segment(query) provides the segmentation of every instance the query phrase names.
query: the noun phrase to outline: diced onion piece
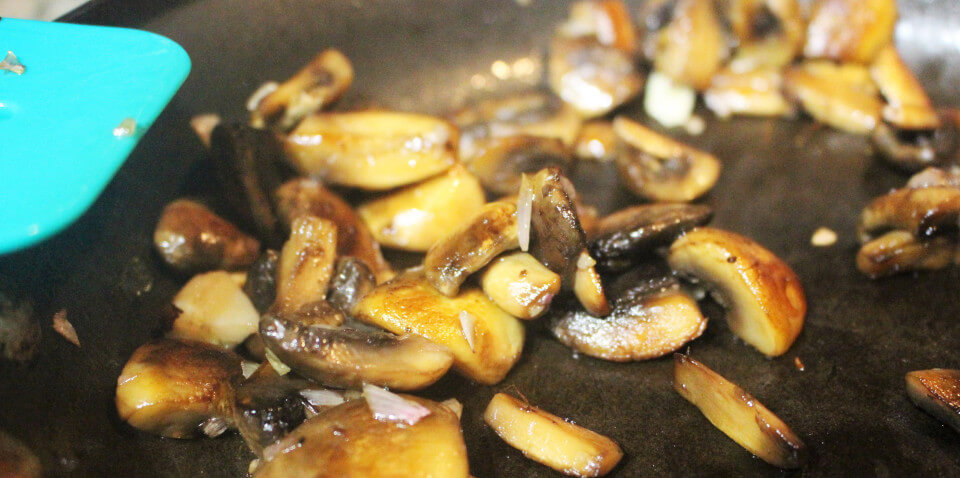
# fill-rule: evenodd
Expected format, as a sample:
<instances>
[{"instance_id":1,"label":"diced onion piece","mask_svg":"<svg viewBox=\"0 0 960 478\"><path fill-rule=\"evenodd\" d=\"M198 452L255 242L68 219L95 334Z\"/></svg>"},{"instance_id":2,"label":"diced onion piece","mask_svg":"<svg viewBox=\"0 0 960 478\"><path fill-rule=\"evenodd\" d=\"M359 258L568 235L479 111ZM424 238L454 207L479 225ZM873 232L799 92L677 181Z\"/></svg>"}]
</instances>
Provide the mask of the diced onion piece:
<instances>
[{"instance_id":1,"label":"diced onion piece","mask_svg":"<svg viewBox=\"0 0 960 478\"><path fill-rule=\"evenodd\" d=\"M73 326L66 318L66 310L62 309L53 316L53 329L70 342L80 348L80 342L76 332Z\"/></svg>"},{"instance_id":2,"label":"diced onion piece","mask_svg":"<svg viewBox=\"0 0 960 478\"><path fill-rule=\"evenodd\" d=\"M518 197L517 210L518 234L518 238L520 249L525 252L529 250L532 211L533 193L533 189L526 174L522 174L521 183Z\"/></svg>"},{"instance_id":3,"label":"diced onion piece","mask_svg":"<svg viewBox=\"0 0 960 478\"><path fill-rule=\"evenodd\" d=\"M300 395L304 397L310 404L316 407L329 407L338 405L345 402L344 396L340 393L336 391L323 389L308 389L300 391Z\"/></svg>"},{"instance_id":4,"label":"diced onion piece","mask_svg":"<svg viewBox=\"0 0 960 478\"><path fill-rule=\"evenodd\" d=\"M686 125L690 119L696 103L696 91L689 86L678 83L665 74L655 71L649 75L644 96L644 109L647 114L665 127L672 128Z\"/></svg>"},{"instance_id":5,"label":"diced onion piece","mask_svg":"<svg viewBox=\"0 0 960 478\"><path fill-rule=\"evenodd\" d=\"M241 362L241 367L244 378L248 378L261 366L258 363L246 360Z\"/></svg>"},{"instance_id":6,"label":"diced onion piece","mask_svg":"<svg viewBox=\"0 0 960 478\"><path fill-rule=\"evenodd\" d=\"M596 262L590 255L587 251L583 251L578 258L577 263L577 269L588 269L596 264Z\"/></svg>"},{"instance_id":7,"label":"diced onion piece","mask_svg":"<svg viewBox=\"0 0 960 478\"><path fill-rule=\"evenodd\" d=\"M276 91L279 87L279 83L273 81L269 81L264 83L253 92L245 104L248 111L252 112L256 110L265 97Z\"/></svg>"},{"instance_id":8,"label":"diced onion piece","mask_svg":"<svg viewBox=\"0 0 960 478\"><path fill-rule=\"evenodd\" d=\"M463 407L462 403L455 398L451 398L444 401L440 403L445 406L454 412L459 419L462 415Z\"/></svg>"},{"instance_id":9,"label":"diced onion piece","mask_svg":"<svg viewBox=\"0 0 960 478\"><path fill-rule=\"evenodd\" d=\"M4 70L12 72L18 75L22 75L25 71L25 66L20 62L16 56L12 51L8 51L6 56L0 63L0 71Z\"/></svg>"},{"instance_id":10,"label":"diced onion piece","mask_svg":"<svg viewBox=\"0 0 960 478\"><path fill-rule=\"evenodd\" d=\"M277 374L281 375L281 376L285 375L291 371L291 368L285 364L269 349L265 349L265 354L266 358Z\"/></svg>"},{"instance_id":11,"label":"diced onion piece","mask_svg":"<svg viewBox=\"0 0 960 478\"><path fill-rule=\"evenodd\" d=\"M464 310L460 312L459 317L464 336L467 341L471 351L475 351L475 331L476 317Z\"/></svg>"},{"instance_id":12,"label":"diced onion piece","mask_svg":"<svg viewBox=\"0 0 960 478\"><path fill-rule=\"evenodd\" d=\"M201 427L203 433L208 437L214 438L222 434L228 430L228 424L226 420L221 417L212 417L204 422Z\"/></svg>"},{"instance_id":13,"label":"diced onion piece","mask_svg":"<svg viewBox=\"0 0 960 478\"><path fill-rule=\"evenodd\" d=\"M813 234L811 238L811 245L818 247L826 247L834 245L837 241L838 238L836 232L826 227L819 227Z\"/></svg>"},{"instance_id":14,"label":"diced onion piece","mask_svg":"<svg viewBox=\"0 0 960 478\"><path fill-rule=\"evenodd\" d=\"M382 421L400 421L412 426L431 413L429 409L377 386L364 384L363 389L363 394L375 419Z\"/></svg>"},{"instance_id":15,"label":"diced onion piece","mask_svg":"<svg viewBox=\"0 0 960 478\"><path fill-rule=\"evenodd\" d=\"M122 120L113 130L113 135L117 137L127 137L132 136L136 133L137 129L137 124L134 118L128 117Z\"/></svg>"}]
</instances>

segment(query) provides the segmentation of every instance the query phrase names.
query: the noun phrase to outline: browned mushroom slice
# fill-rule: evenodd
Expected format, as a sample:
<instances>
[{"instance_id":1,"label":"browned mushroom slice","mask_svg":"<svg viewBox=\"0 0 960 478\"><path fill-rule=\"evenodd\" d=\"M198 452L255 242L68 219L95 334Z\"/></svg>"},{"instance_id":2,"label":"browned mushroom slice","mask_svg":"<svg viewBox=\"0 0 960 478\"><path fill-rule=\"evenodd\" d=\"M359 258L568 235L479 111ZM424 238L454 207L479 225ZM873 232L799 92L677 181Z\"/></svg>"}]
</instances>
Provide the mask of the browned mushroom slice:
<instances>
[{"instance_id":1,"label":"browned mushroom slice","mask_svg":"<svg viewBox=\"0 0 960 478\"><path fill-rule=\"evenodd\" d=\"M534 319L546 312L554 297L560 292L561 284L560 276L545 267L531 255L523 252L516 252L497 257L481 274L481 286L485 294L501 308L512 316L523 319Z\"/></svg>"},{"instance_id":2,"label":"browned mushroom slice","mask_svg":"<svg viewBox=\"0 0 960 478\"><path fill-rule=\"evenodd\" d=\"M615 159L617 152L617 142L616 135L610 122L603 120L597 120L585 123L582 128L574 146L574 154L577 159L584 160L594 160L604 162L608 162Z\"/></svg>"},{"instance_id":3,"label":"browned mushroom slice","mask_svg":"<svg viewBox=\"0 0 960 478\"><path fill-rule=\"evenodd\" d=\"M590 236L590 254L599 261L603 261L635 256L650 252L657 247L670 244L679 236L692 228L706 224L714 216L711 207L700 205L677 204L650 204L629 207L613 213L600 219Z\"/></svg>"},{"instance_id":4,"label":"browned mushroom slice","mask_svg":"<svg viewBox=\"0 0 960 478\"><path fill-rule=\"evenodd\" d=\"M229 222L218 216L204 206L194 201L182 199L173 202L166 206L156 227L153 238L154 246L166 263L182 271L189 272L200 272L213 269L239 269L250 265L259 255L259 241L245 234Z\"/></svg>"},{"instance_id":5,"label":"browned mushroom slice","mask_svg":"<svg viewBox=\"0 0 960 478\"><path fill-rule=\"evenodd\" d=\"M521 451L525 456L568 476L585 477L605 476L621 461L623 453L619 446L611 439L503 393L497 393L491 400L484 413L484 420L505 442Z\"/></svg>"},{"instance_id":6,"label":"browned mushroom slice","mask_svg":"<svg viewBox=\"0 0 960 478\"><path fill-rule=\"evenodd\" d=\"M360 320L383 328L397 334L413 333L424 337L448 348L454 355L454 368L468 377L483 384L493 384L502 380L519 358L524 340L524 330L521 323L495 305L481 290L471 287L462 287L457 297L447 297L430 285L421 271L408 271L375 289L364 297L353 309L353 315Z\"/></svg>"},{"instance_id":7,"label":"browned mushroom slice","mask_svg":"<svg viewBox=\"0 0 960 478\"><path fill-rule=\"evenodd\" d=\"M727 231L710 228L697 228L677 239L670 248L668 262L676 272L703 281L719 295L718 301L727 307L726 318L731 330L743 340L767 356L778 356L787 351L802 330L807 306L804 292L799 279L789 265L768 250L746 237Z\"/></svg>"},{"instance_id":8,"label":"browned mushroom slice","mask_svg":"<svg viewBox=\"0 0 960 478\"><path fill-rule=\"evenodd\" d=\"M911 371L905 375L907 394L917 406L953 428L960 433L960 370L941 369Z\"/></svg>"},{"instance_id":9,"label":"browned mushroom slice","mask_svg":"<svg viewBox=\"0 0 960 478\"><path fill-rule=\"evenodd\" d=\"M337 227L332 221L312 216L301 216L293 221L291 235L283 247L277 269L277 299L276 303L280 310L289 313L297 310L303 306L325 298L336 260Z\"/></svg>"},{"instance_id":10,"label":"browned mushroom slice","mask_svg":"<svg viewBox=\"0 0 960 478\"><path fill-rule=\"evenodd\" d=\"M862 243L871 240L875 232L884 232L894 229L905 231L919 238L929 238L946 235L955 236L958 231L958 218L960 218L960 188L948 186L935 186L919 189L899 189L872 201L861 213L858 230Z\"/></svg>"},{"instance_id":11,"label":"browned mushroom slice","mask_svg":"<svg viewBox=\"0 0 960 478\"><path fill-rule=\"evenodd\" d=\"M406 334L399 337L382 331L335 327L320 323L303 323L296 320L289 320L277 314L267 313L260 322L260 333L266 345L281 361L299 374L325 385L335 387L359 387L366 382L399 390L414 390L423 388L435 382L450 368L453 358L449 350L420 336ZM334 307L326 304L326 313L339 314Z\"/></svg>"},{"instance_id":12,"label":"browned mushroom slice","mask_svg":"<svg viewBox=\"0 0 960 478\"><path fill-rule=\"evenodd\" d=\"M791 63L803 46L805 25L797 0L734 0L726 3L726 13L730 23L731 31L740 43L730 64L734 70L742 72L763 67L779 68Z\"/></svg>"},{"instance_id":13,"label":"browned mushroom slice","mask_svg":"<svg viewBox=\"0 0 960 478\"><path fill-rule=\"evenodd\" d=\"M414 183L438 174L448 169L456 162L458 133L454 126L438 118L417 114L382 111L363 111L318 114L307 117L286 137L284 146L291 164L303 174L320 178L326 182L369 190L385 190Z\"/></svg>"},{"instance_id":14,"label":"browned mushroom slice","mask_svg":"<svg viewBox=\"0 0 960 478\"><path fill-rule=\"evenodd\" d=\"M578 219L573 186L558 168L547 168L529 177L529 186L533 192L530 221L533 240L529 252L548 268L557 273L566 281L571 280L580 254L586 247L586 237Z\"/></svg>"},{"instance_id":15,"label":"browned mushroom slice","mask_svg":"<svg viewBox=\"0 0 960 478\"><path fill-rule=\"evenodd\" d=\"M572 158L568 149L559 139L527 135L519 135L506 137L489 139L480 143L472 160L467 163L468 169L476 175L486 190L498 195L514 194L518 190L522 173L537 171L546 167L557 166L564 170L568 169L572 162Z\"/></svg>"},{"instance_id":16,"label":"browned mushroom slice","mask_svg":"<svg viewBox=\"0 0 960 478\"><path fill-rule=\"evenodd\" d=\"M651 200L680 202L691 201L708 192L715 184L719 176L721 164L714 156L657 133L636 122L623 117L617 117L614 121L614 128L622 145L617 161L621 181L635 194Z\"/></svg>"},{"instance_id":17,"label":"browned mushroom slice","mask_svg":"<svg viewBox=\"0 0 960 478\"><path fill-rule=\"evenodd\" d=\"M676 283L649 291L629 290L617 299L609 317L599 318L579 309L562 313L551 321L551 331L562 343L584 354L601 359L620 362L645 360L662 356L672 352L700 336L707 326L707 320L701 313L695 300L682 291Z\"/></svg>"},{"instance_id":18,"label":"browned mushroom slice","mask_svg":"<svg viewBox=\"0 0 960 478\"><path fill-rule=\"evenodd\" d=\"M834 60L868 63L874 58L881 48L891 43L897 16L897 8L895 0L815 0L807 29L804 55L813 58L828 58Z\"/></svg>"},{"instance_id":19,"label":"browned mushroom slice","mask_svg":"<svg viewBox=\"0 0 960 478\"><path fill-rule=\"evenodd\" d=\"M242 378L240 358L233 353L205 343L170 339L160 339L148 343L138 348L126 363L118 379L116 394L116 404L119 416L133 427L163 436L175 438L188 438L201 433L203 424L211 420L227 423L231 420L234 389Z\"/></svg>"},{"instance_id":20,"label":"browned mushroom slice","mask_svg":"<svg viewBox=\"0 0 960 478\"><path fill-rule=\"evenodd\" d=\"M211 153L217 177L229 205L242 220L242 225L256 231L259 237L270 247L279 247L286 235L274 208L270 195L281 183L281 166L283 155L277 139L272 133L235 123L233 124L220 124L214 128L211 137Z\"/></svg>"},{"instance_id":21,"label":"browned mushroom slice","mask_svg":"<svg viewBox=\"0 0 960 478\"><path fill-rule=\"evenodd\" d=\"M571 5L569 19L558 28L558 34L568 38L589 37L594 38L602 45L616 48L632 55L636 53L639 46L637 31L626 7L621 0L601 0L599 1L579 1Z\"/></svg>"},{"instance_id":22,"label":"browned mushroom slice","mask_svg":"<svg viewBox=\"0 0 960 478\"><path fill-rule=\"evenodd\" d=\"M551 43L548 65L548 77L550 88L562 99L584 117L589 118L601 116L628 101L638 94L643 87L644 79L630 54L611 46L604 46L594 39L586 38L568 38L557 35Z\"/></svg>"},{"instance_id":23,"label":"browned mushroom slice","mask_svg":"<svg viewBox=\"0 0 960 478\"><path fill-rule=\"evenodd\" d=\"M700 0L678 0L668 14L670 18L669 23L656 33L656 51L653 57L654 69L665 74L675 80L701 91L707 88L713 75L719 70L728 53L728 44L724 36L722 26L713 2Z\"/></svg>"},{"instance_id":24,"label":"browned mushroom slice","mask_svg":"<svg viewBox=\"0 0 960 478\"><path fill-rule=\"evenodd\" d=\"M890 164L906 171L916 171L928 166L940 163L943 158L944 149L952 149L949 145L940 140L945 138L936 131L922 131L900 130L881 122L873 131L870 139L876 153Z\"/></svg>"},{"instance_id":25,"label":"browned mushroom slice","mask_svg":"<svg viewBox=\"0 0 960 478\"><path fill-rule=\"evenodd\" d=\"M351 477L400 476L406 477L427 476L465 478L469 476L466 447L460 429L460 423L455 413L444 405L421 398L403 395L402 399L412 402L413 406L422 407L429 413L414 424L377 419L366 400L353 400L332 408L308 420L270 448L269 458L265 454L263 463L253 476L257 478L328 476Z\"/></svg>"},{"instance_id":26,"label":"browned mushroom slice","mask_svg":"<svg viewBox=\"0 0 960 478\"><path fill-rule=\"evenodd\" d=\"M870 66L871 75L886 100L888 104L883 108L883 117L886 121L900 129L915 130L932 130L940 127L940 119L929 98L919 81L902 59L894 46L890 44L880 50Z\"/></svg>"},{"instance_id":27,"label":"browned mushroom slice","mask_svg":"<svg viewBox=\"0 0 960 478\"><path fill-rule=\"evenodd\" d=\"M423 260L425 275L429 282L442 293L452 297L456 295L461 285L469 275L479 270L501 253L519 247L517 232L517 205L509 201L498 201L486 205L475 215L461 226L434 244L427 252Z\"/></svg>"},{"instance_id":28,"label":"browned mushroom slice","mask_svg":"<svg viewBox=\"0 0 960 478\"><path fill-rule=\"evenodd\" d=\"M342 257L337 260L334 275L331 281L327 299L329 303L343 312L348 313L356 303L376 286L375 278L365 263L353 257Z\"/></svg>"},{"instance_id":29,"label":"browned mushroom slice","mask_svg":"<svg viewBox=\"0 0 960 478\"><path fill-rule=\"evenodd\" d=\"M255 260L248 270L246 279L243 285L243 290L250 299L257 311L262 315L276 300L277 291L276 287L277 271L280 256L276 250L268 249Z\"/></svg>"},{"instance_id":30,"label":"browned mushroom slice","mask_svg":"<svg viewBox=\"0 0 960 478\"><path fill-rule=\"evenodd\" d=\"M786 70L785 79L785 87L789 95L797 100L805 110L815 119L833 127L852 133L866 134L873 130L880 122L883 105L878 96L878 90L865 66L851 64L836 64L829 61L818 60L805 62Z\"/></svg>"},{"instance_id":31,"label":"browned mushroom slice","mask_svg":"<svg viewBox=\"0 0 960 478\"><path fill-rule=\"evenodd\" d=\"M675 354L674 390L699 409L713 425L745 449L770 464L782 468L799 468L806 460L806 447L799 437L778 417L752 396L737 385L727 380L701 363L685 355Z\"/></svg>"},{"instance_id":32,"label":"browned mushroom slice","mask_svg":"<svg viewBox=\"0 0 960 478\"><path fill-rule=\"evenodd\" d=\"M338 50L328 49L317 55L301 70L259 101L251 112L251 123L256 127L275 124L280 130L290 130L303 118L329 105L341 97L352 83L354 76L353 68L349 60Z\"/></svg>"},{"instance_id":33,"label":"browned mushroom slice","mask_svg":"<svg viewBox=\"0 0 960 478\"><path fill-rule=\"evenodd\" d=\"M241 435L251 450L258 456L262 456L263 449L289 433L307 418L307 400L300 394L301 390L310 388L311 384L304 380L298 380L278 375L269 364L264 364L236 388L234 403L234 421Z\"/></svg>"},{"instance_id":34,"label":"browned mushroom slice","mask_svg":"<svg viewBox=\"0 0 960 478\"><path fill-rule=\"evenodd\" d=\"M913 270L934 270L946 267L952 263L960 263L960 250L955 239L946 237L936 237L921 241L912 233L901 230L895 230L886 233L863 244L856 256L856 263L859 270L873 279Z\"/></svg>"},{"instance_id":35,"label":"browned mushroom slice","mask_svg":"<svg viewBox=\"0 0 960 478\"><path fill-rule=\"evenodd\" d=\"M477 213L485 203L485 196L479 180L461 165L457 165L445 174L368 201L358 207L357 212L380 244L386 247L425 253L435 242L463 223L464 219Z\"/></svg>"},{"instance_id":36,"label":"browned mushroom slice","mask_svg":"<svg viewBox=\"0 0 960 478\"><path fill-rule=\"evenodd\" d=\"M300 215L311 215L333 221L337 227L337 254L343 256L352 256L364 262L377 276L378 281L385 281L392 277L393 271L381 253L380 247L369 230L351 206L339 196L325 187L318 181L305 178L289 180L275 191L278 212L284 222L289 226Z\"/></svg>"},{"instance_id":37,"label":"browned mushroom slice","mask_svg":"<svg viewBox=\"0 0 960 478\"><path fill-rule=\"evenodd\" d=\"M29 448L22 443L0 429L0 476L7 478L39 478L44 476L40 461Z\"/></svg>"},{"instance_id":38,"label":"browned mushroom slice","mask_svg":"<svg viewBox=\"0 0 960 478\"><path fill-rule=\"evenodd\" d=\"M763 116L786 116L794 114L794 107L785 97L782 90L783 76L779 70L771 68L760 68L741 72L726 68L716 74L712 79L710 87L704 92L704 100L708 108L720 117L725 118L734 115Z\"/></svg>"},{"instance_id":39,"label":"browned mushroom slice","mask_svg":"<svg viewBox=\"0 0 960 478\"><path fill-rule=\"evenodd\" d=\"M228 273L221 271L214 271L195 276L174 296L173 305L182 312L174 320L172 329L169 333L170 337L196 340L230 348L240 344L249 336L256 332L260 315L250 300Z\"/></svg>"}]
</instances>

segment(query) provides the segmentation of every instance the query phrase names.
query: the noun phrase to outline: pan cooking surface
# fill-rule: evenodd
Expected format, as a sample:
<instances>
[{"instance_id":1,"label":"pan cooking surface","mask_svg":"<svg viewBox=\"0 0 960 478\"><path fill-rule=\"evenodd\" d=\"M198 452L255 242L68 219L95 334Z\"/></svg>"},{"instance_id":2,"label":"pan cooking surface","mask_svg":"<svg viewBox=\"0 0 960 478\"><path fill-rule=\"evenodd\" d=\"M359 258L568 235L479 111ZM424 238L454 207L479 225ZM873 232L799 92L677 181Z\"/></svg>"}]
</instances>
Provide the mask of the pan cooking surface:
<instances>
[{"instance_id":1,"label":"pan cooking surface","mask_svg":"<svg viewBox=\"0 0 960 478\"><path fill-rule=\"evenodd\" d=\"M567 14L566 2L536 1L526 8L511 1L402 1L210 0L159 2L130 1L96 3L70 16L73 21L138 27L171 37L191 54L194 72L90 212L63 234L35 248L0 259L0 273L13 277L32 295L44 327L40 353L29 366L0 365L0 427L29 444L52 474L154 476L243 476L252 457L236 433L215 439L181 441L158 438L134 431L118 420L112 398L120 369L133 350L159 331L166 304L186 279L163 267L151 248L151 233L164 204L184 195L199 196L219 207L212 171L188 123L192 115L212 111L240 120L247 95L264 81L284 79L326 46L340 48L355 64L358 80L339 107L371 105L439 114L488 88L509 89L523 85L523 78L502 82L490 73L493 62L538 61L554 26ZM960 436L911 404L904 391L903 375L909 370L960 366L960 268L870 281L855 270L855 222L862 206L907 178L870 158L867 140L799 121L740 119L721 123L708 114L705 134L684 139L715 154L725 165L718 185L703 201L717 209L713 225L752 237L788 262L802 279L810 306L804 331L788 353L771 361L731 335L717 306L704 306L711 321L704 335L690 344L689 353L760 399L800 435L811 451L806 475L960 475ZM742 450L671 389L672 358L620 365L573 355L537 324L529 327L523 357L504 382L494 387L478 386L452 373L423 394L433 399L458 398L464 405L463 428L474 476L554 476L554 472L521 456L482 423L481 412L496 391L521 391L534 404L617 440L627 454L613 476L785 475ZM960 22L960 6L951 0L904 2L898 36L902 50L941 105L954 98L960 43L949 43ZM607 211L635 202L607 167L589 164L578 168L574 180L587 201ZM65 341L48 326L53 314L64 307L78 333L82 349ZM812 248L809 236L821 225L837 231L840 241L830 248ZM623 111L642 118L638 100ZM806 365L802 373L793 363L796 356Z\"/></svg>"}]
</instances>

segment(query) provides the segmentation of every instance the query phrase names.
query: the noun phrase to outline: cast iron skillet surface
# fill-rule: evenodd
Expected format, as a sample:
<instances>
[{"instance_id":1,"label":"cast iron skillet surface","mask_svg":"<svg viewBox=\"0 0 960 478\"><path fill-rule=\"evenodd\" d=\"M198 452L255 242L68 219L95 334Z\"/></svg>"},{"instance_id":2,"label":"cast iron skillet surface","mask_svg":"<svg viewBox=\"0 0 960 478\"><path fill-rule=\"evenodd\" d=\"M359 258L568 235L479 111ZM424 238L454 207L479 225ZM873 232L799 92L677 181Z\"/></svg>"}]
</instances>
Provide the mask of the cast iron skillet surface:
<instances>
[{"instance_id":1,"label":"cast iron skillet surface","mask_svg":"<svg viewBox=\"0 0 960 478\"><path fill-rule=\"evenodd\" d=\"M199 196L220 205L205 153L187 124L193 114L212 111L240 119L245 98L263 81L286 78L323 47L340 47L355 63L358 78L343 106L371 105L438 113L472 95L468 80L475 74L489 75L491 63L541 54L553 26L566 15L567 2L535 1L527 8L510 1L183 0L97 2L67 16L69 21L138 27L165 35L183 45L192 57L194 72L90 212L64 233L37 247L0 259L0 274L11 276L32 296L45 329L39 355L29 366L0 365L0 426L33 447L51 475L120 476L243 476L252 457L238 436L182 441L156 438L131 429L118 420L113 402L116 377L134 348L159 333L166 304L186 279L163 268L151 248L151 232L163 206L181 195ZM791 264L802 279L810 306L805 329L788 354L771 361L733 337L716 306L703 306L712 320L705 335L688 346L691 354L755 395L800 434L812 453L802 475L960 476L960 436L908 402L902 376L912 369L960 366L960 269L870 281L854 270L855 220L864 203L907 179L869 158L866 140L800 122L740 119L724 123L709 119L706 134L688 140L716 154L725 163L721 180L704 202L716 207L715 225L753 237ZM537 326L531 326L521 361L501 385L480 387L452 373L424 394L435 399L455 397L464 402L463 428L474 476L554 476L554 472L521 456L484 425L479 415L495 391L522 392L533 403L615 439L627 453L615 476L791 475L770 467L728 439L671 389L672 358L622 365L576 356ZM957 83L958 45L944 44L960 22L960 7L952 0L904 3L897 40L936 98L949 102L955 93L943 86ZM576 176L579 191L605 211L634 202L615 185L612 169L584 166ZM79 350L49 329L50 316L64 307L83 344ZM831 248L812 248L808 237L820 225L836 230L841 240ZM638 101L624 111L639 117ZM800 357L807 370L797 370L793 358Z\"/></svg>"}]
</instances>

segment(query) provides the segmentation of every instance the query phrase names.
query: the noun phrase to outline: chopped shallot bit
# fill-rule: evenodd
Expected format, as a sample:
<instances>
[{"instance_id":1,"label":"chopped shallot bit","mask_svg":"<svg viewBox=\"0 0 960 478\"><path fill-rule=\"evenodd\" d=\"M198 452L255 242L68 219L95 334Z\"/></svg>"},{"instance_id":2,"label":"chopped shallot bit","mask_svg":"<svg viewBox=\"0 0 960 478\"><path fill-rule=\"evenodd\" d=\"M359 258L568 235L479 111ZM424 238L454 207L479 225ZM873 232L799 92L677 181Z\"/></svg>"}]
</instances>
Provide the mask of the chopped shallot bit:
<instances>
[{"instance_id":1,"label":"chopped shallot bit","mask_svg":"<svg viewBox=\"0 0 960 478\"><path fill-rule=\"evenodd\" d=\"M25 71L25 66L19 61L17 57L12 51L8 51L6 56L0 63L0 70L10 71L18 75L22 75Z\"/></svg>"},{"instance_id":2,"label":"chopped shallot bit","mask_svg":"<svg viewBox=\"0 0 960 478\"><path fill-rule=\"evenodd\" d=\"M525 252L529 249L531 225L533 194L533 189L526 174L521 175L521 182L518 197L517 213L518 231L518 237L520 249Z\"/></svg>"},{"instance_id":3,"label":"chopped shallot bit","mask_svg":"<svg viewBox=\"0 0 960 478\"><path fill-rule=\"evenodd\" d=\"M70 342L79 347L81 346L79 339L75 330L71 323L66 319L66 309L62 309L53 316L53 329Z\"/></svg>"},{"instance_id":4,"label":"chopped shallot bit","mask_svg":"<svg viewBox=\"0 0 960 478\"><path fill-rule=\"evenodd\" d=\"M411 426L430 414L430 410L415 402L408 400L385 389L373 385L363 384L363 394L375 419L382 421L399 421Z\"/></svg>"},{"instance_id":5,"label":"chopped shallot bit","mask_svg":"<svg viewBox=\"0 0 960 478\"><path fill-rule=\"evenodd\" d=\"M122 120L113 130L113 135L117 137L126 137L133 136L136 132L137 128L137 124L134 118L128 117Z\"/></svg>"},{"instance_id":6,"label":"chopped shallot bit","mask_svg":"<svg viewBox=\"0 0 960 478\"><path fill-rule=\"evenodd\" d=\"M247 110L251 112L255 111L264 98L274 92L279 88L279 83L273 81L269 81L264 83L253 92L247 101L246 106Z\"/></svg>"},{"instance_id":7,"label":"chopped shallot bit","mask_svg":"<svg viewBox=\"0 0 960 478\"><path fill-rule=\"evenodd\" d=\"M215 127L221 123L222 119L217 113L207 113L194 116L190 121L191 126L205 147L209 148L211 144L211 135Z\"/></svg>"},{"instance_id":8,"label":"chopped shallot bit","mask_svg":"<svg viewBox=\"0 0 960 478\"><path fill-rule=\"evenodd\" d=\"M459 317L464 336L471 350L475 352L475 326L477 318L468 312L464 310L460 312Z\"/></svg>"},{"instance_id":9,"label":"chopped shallot bit","mask_svg":"<svg viewBox=\"0 0 960 478\"><path fill-rule=\"evenodd\" d=\"M586 250L583 250L577 260L577 268L583 270L588 269L596 265L596 261L594 260Z\"/></svg>"},{"instance_id":10,"label":"chopped shallot bit","mask_svg":"<svg viewBox=\"0 0 960 478\"><path fill-rule=\"evenodd\" d=\"M313 407L327 407L339 405L345 402L344 396L339 392L331 390L321 389L308 389L300 391L300 395L304 397Z\"/></svg>"},{"instance_id":11,"label":"chopped shallot bit","mask_svg":"<svg viewBox=\"0 0 960 478\"><path fill-rule=\"evenodd\" d=\"M202 424L201 429L206 436L213 438L219 436L228 430L228 424L226 420L220 417L214 417L207 420Z\"/></svg>"},{"instance_id":12,"label":"chopped shallot bit","mask_svg":"<svg viewBox=\"0 0 960 478\"><path fill-rule=\"evenodd\" d=\"M441 404L445 406L455 413L459 419L462 415L463 407L462 403L455 398L451 398L441 402Z\"/></svg>"},{"instance_id":13,"label":"chopped shallot bit","mask_svg":"<svg viewBox=\"0 0 960 478\"><path fill-rule=\"evenodd\" d=\"M703 118L698 115L694 114L687 121L684 125L684 128L687 133L694 136L698 136L702 134L705 130L706 124Z\"/></svg>"},{"instance_id":14,"label":"chopped shallot bit","mask_svg":"<svg viewBox=\"0 0 960 478\"><path fill-rule=\"evenodd\" d=\"M798 355L794 359L794 364L798 371L803 372L805 371L805 366Z\"/></svg>"},{"instance_id":15,"label":"chopped shallot bit","mask_svg":"<svg viewBox=\"0 0 960 478\"><path fill-rule=\"evenodd\" d=\"M241 362L241 367L244 378L248 378L261 366L258 363L246 360Z\"/></svg>"},{"instance_id":16,"label":"chopped shallot bit","mask_svg":"<svg viewBox=\"0 0 960 478\"><path fill-rule=\"evenodd\" d=\"M813 234L811 238L811 245L818 247L826 247L834 245L837 241L838 238L836 233L831 229L824 227L819 227Z\"/></svg>"},{"instance_id":17,"label":"chopped shallot bit","mask_svg":"<svg viewBox=\"0 0 960 478\"><path fill-rule=\"evenodd\" d=\"M282 376L285 375L291 371L290 367L285 364L269 349L265 349L265 356L268 361L275 371L278 374Z\"/></svg>"}]
</instances>

